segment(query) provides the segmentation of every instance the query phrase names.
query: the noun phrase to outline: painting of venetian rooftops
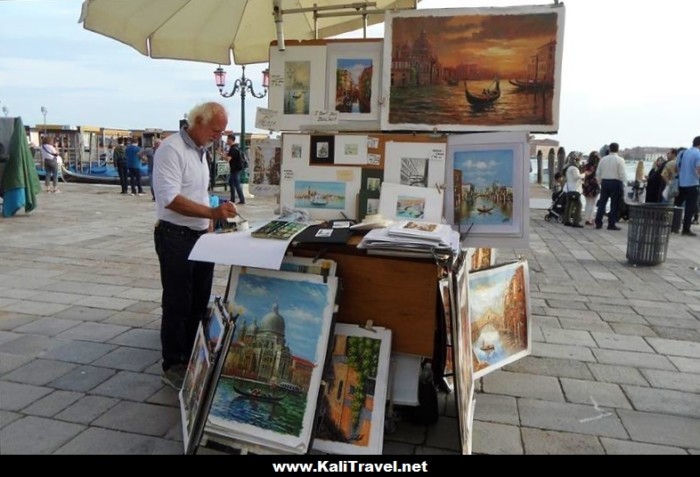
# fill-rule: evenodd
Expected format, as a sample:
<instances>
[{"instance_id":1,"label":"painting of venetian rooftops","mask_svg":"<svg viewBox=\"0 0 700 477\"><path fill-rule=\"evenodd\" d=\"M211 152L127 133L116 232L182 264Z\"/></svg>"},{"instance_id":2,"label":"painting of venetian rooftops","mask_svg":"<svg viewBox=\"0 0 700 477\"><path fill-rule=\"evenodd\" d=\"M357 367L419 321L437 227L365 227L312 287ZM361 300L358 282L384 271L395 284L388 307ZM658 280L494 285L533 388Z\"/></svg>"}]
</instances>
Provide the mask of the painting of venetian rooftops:
<instances>
[{"instance_id":1,"label":"painting of venetian rooftops","mask_svg":"<svg viewBox=\"0 0 700 477\"><path fill-rule=\"evenodd\" d=\"M421 10L387 13L385 31L383 84L388 85L389 106L382 111L382 129L401 129L458 131L499 130L541 132L557 132L563 51L564 5L555 5L497 8Z\"/></svg>"}]
</instances>

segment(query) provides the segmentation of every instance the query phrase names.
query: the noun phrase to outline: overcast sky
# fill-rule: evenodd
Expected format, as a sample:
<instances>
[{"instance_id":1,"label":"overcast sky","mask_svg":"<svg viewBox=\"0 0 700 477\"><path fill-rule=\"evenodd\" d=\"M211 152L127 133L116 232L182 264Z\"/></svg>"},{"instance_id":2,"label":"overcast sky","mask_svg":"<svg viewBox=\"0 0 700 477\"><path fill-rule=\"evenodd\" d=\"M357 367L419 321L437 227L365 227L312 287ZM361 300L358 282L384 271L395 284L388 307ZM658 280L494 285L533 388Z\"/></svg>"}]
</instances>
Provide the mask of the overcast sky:
<instances>
[{"instance_id":1,"label":"overcast sky","mask_svg":"<svg viewBox=\"0 0 700 477\"><path fill-rule=\"evenodd\" d=\"M688 146L694 136L700 135L700 71L698 27L700 20L700 2L692 0L666 0L662 2L631 0L569 0L566 4L566 18L559 135L551 137L560 141L567 150L590 151L612 141L618 141L623 148L638 146ZM130 47L84 29L78 22L82 0L0 0L0 107L7 107L11 116L21 115L26 125L43 124L42 105L48 110L46 121L50 124L85 125L130 129L151 128L175 129L183 115L197 102L212 100L224 102L231 113L229 128L237 131L240 127L240 98L222 99L215 88L212 73L217 65L203 63L149 59ZM519 0L423 0L418 8L479 7L534 4ZM266 107L268 102L247 96L246 130L253 130L256 106ZM264 65L250 65L245 72L259 86ZM240 67L227 67L230 80L240 75ZM382 36L383 27L371 27L370 37Z\"/></svg>"}]
</instances>

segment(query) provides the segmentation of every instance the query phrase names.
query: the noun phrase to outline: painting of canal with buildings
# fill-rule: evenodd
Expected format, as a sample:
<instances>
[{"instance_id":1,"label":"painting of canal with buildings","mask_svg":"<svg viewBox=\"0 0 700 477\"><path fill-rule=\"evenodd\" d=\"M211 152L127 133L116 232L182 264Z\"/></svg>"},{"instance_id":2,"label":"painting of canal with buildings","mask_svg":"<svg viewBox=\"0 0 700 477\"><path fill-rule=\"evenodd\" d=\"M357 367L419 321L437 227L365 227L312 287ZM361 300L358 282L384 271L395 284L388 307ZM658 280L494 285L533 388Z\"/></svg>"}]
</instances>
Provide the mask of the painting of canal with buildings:
<instances>
[{"instance_id":1,"label":"painting of canal with buildings","mask_svg":"<svg viewBox=\"0 0 700 477\"><path fill-rule=\"evenodd\" d=\"M391 84L388 112L383 114L383 129L423 129L436 125L442 130L467 131L495 127L502 130L516 130L520 127L533 132L555 132L558 127L558 99L560 87L564 8L534 7L513 7L500 9L462 9L455 12L425 11L401 12L387 18L387 37L391 40L385 42L384 62L391 61L390 74L385 73L384 84Z\"/></svg>"},{"instance_id":2,"label":"painting of canal with buildings","mask_svg":"<svg viewBox=\"0 0 700 477\"><path fill-rule=\"evenodd\" d=\"M466 225L511 227L514 222L513 211L515 154L512 149L500 150L470 151L455 152L454 157L454 224L461 226Z\"/></svg>"},{"instance_id":3,"label":"painting of canal with buildings","mask_svg":"<svg viewBox=\"0 0 700 477\"><path fill-rule=\"evenodd\" d=\"M336 68L336 79L335 110L341 113L357 113L368 114L372 112L371 106L372 92L373 60L368 58L364 59L358 58L349 59L343 58L338 58Z\"/></svg>"},{"instance_id":4,"label":"painting of canal with buildings","mask_svg":"<svg viewBox=\"0 0 700 477\"><path fill-rule=\"evenodd\" d=\"M310 112L310 97L311 65L309 61L287 61L285 65L284 98L284 106L283 113L294 115L308 115Z\"/></svg>"},{"instance_id":5,"label":"painting of canal with buildings","mask_svg":"<svg viewBox=\"0 0 700 477\"><path fill-rule=\"evenodd\" d=\"M324 283L321 277L281 272L258 271L254 273L250 271L238 275L233 302L240 311L234 337L227 353L210 412L210 422L218 429L229 429L233 432L239 432L243 423L257 430L271 431L278 435L309 438L330 330L330 321L335 295L335 278Z\"/></svg>"},{"instance_id":6,"label":"painting of canal with buildings","mask_svg":"<svg viewBox=\"0 0 700 477\"><path fill-rule=\"evenodd\" d=\"M529 314L529 290L527 262L518 262L493 269L470 273L468 279L468 301L472 343L474 379L478 379L528 354L530 349Z\"/></svg>"}]
</instances>

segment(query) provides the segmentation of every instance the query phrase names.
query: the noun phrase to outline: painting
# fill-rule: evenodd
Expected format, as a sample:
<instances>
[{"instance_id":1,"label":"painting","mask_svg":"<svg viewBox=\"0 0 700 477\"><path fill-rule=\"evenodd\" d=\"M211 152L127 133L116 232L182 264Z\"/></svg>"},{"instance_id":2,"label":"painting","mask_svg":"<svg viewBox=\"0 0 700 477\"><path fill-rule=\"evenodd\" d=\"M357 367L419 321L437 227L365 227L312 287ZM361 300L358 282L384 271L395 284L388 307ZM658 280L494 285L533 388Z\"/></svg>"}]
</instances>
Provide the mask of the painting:
<instances>
[{"instance_id":1,"label":"painting","mask_svg":"<svg viewBox=\"0 0 700 477\"><path fill-rule=\"evenodd\" d=\"M471 331L471 343L474 379L478 379L504 366L530 354L531 344L529 297L529 271L527 262L523 261L469 274L468 285L469 308L468 312Z\"/></svg>"},{"instance_id":2,"label":"painting","mask_svg":"<svg viewBox=\"0 0 700 477\"><path fill-rule=\"evenodd\" d=\"M250 144L249 153L250 162L249 187L250 193L256 196L274 197L279 195L282 157L281 140L269 138L257 138L253 137Z\"/></svg>"},{"instance_id":3,"label":"painting","mask_svg":"<svg viewBox=\"0 0 700 477\"><path fill-rule=\"evenodd\" d=\"M391 342L391 331L383 328L364 329L358 326L338 323L335 328L330 362L326 367L324 374L325 388L321 399L322 417L314 439L313 449L335 454L382 454L385 408L387 397Z\"/></svg>"},{"instance_id":4,"label":"painting","mask_svg":"<svg viewBox=\"0 0 700 477\"><path fill-rule=\"evenodd\" d=\"M442 376L443 382L449 391L453 391L455 382L454 375L455 371L454 360L454 321L452 318L454 304L452 299L453 293L451 281L449 278L444 278L439 281L438 286L441 299L442 320L445 350L445 358Z\"/></svg>"},{"instance_id":5,"label":"painting","mask_svg":"<svg viewBox=\"0 0 700 477\"><path fill-rule=\"evenodd\" d=\"M472 248L473 252L471 255L471 264L470 271L472 272L486 269L491 267L495 265L496 261L496 250L492 248L478 248L473 250Z\"/></svg>"},{"instance_id":6,"label":"painting","mask_svg":"<svg viewBox=\"0 0 700 477\"><path fill-rule=\"evenodd\" d=\"M445 199L446 219L461 233L469 231L462 245L466 247L519 248L529 248L529 206L529 190L527 160L528 149L526 132L475 134L453 136L448 139L447 160L447 191Z\"/></svg>"},{"instance_id":7,"label":"painting","mask_svg":"<svg viewBox=\"0 0 700 477\"><path fill-rule=\"evenodd\" d=\"M335 261L326 259L318 260L311 258L291 256L287 256L283 259L280 270L302 273L309 273L324 276L336 276L337 263Z\"/></svg>"},{"instance_id":8,"label":"painting","mask_svg":"<svg viewBox=\"0 0 700 477\"><path fill-rule=\"evenodd\" d=\"M280 203L284 205L308 211L312 220L354 219L357 212L356 198L360 188L360 172L358 168L342 167L312 166L297 164L290 160L283 163L283 178L281 186Z\"/></svg>"},{"instance_id":9,"label":"painting","mask_svg":"<svg viewBox=\"0 0 700 477\"><path fill-rule=\"evenodd\" d=\"M384 176L384 169L369 169L363 168L361 174L361 188L370 191L380 192Z\"/></svg>"},{"instance_id":10,"label":"painting","mask_svg":"<svg viewBox=\"0 0 700 477\"><path fill-rule=\"evenodd\" d=\"M416 221L440 222L442 217L443 203L443 199L441 191L435 188L426 188L401 185L383 182L381 188L379 212L385 219L392 220L404 220L408 219Z\"/></svg>"},{"instance_id":11,"label":"painting","mask_svg":"<svg viewBox=\"0 0 700 477\"><path fill-rule=\"evenodd\" d=\"M390 141L385 144L385 172L384 177L387 182L415 187L433 187L445 185L445 166L446 144L436 143L407 143Z\"/></svg>"},{"instance_id":12,"label":"painting","mask_svg":"<svg viewBox=\"0 0 700 477\"><path fill-rule=\"evenodd\" d=\"M383 42L379 40L365 41L329 43L327 47L328 81L328 96L327 100L328 108L338 111L340 121L356 121L379 120L379 101L382 47Z\"/></svg>"},{"instance_id":13,"label":"painting","mask_svg":"<svg viewBox=\"0 0 700 477\"><path fill-rule=\"evenodd\" d=\"M247 268L235 268L231 278L232 301L240 311L235 333L228 349L214 395L206 432L235 440L249 442L282 452L303 454L307 452L311 438L327 348L329 341L337 284L337 277L323 277L316 274L284 272Z\"/></svg>"},{"instance_id":14,"label":"painting","mask_svg":"<svg viewBox=\"0 0 700 477\"><path fill-rule=\"evenodd\" d=\"M386 13L382 84L387 103L381 110L382 130L503 131L553 132L558 131L565 13L564 4L551 5L496 8L481 8L414 10Z\"/></svg>"},{"instance_id":15,"label":"painting","mask_svg":"<svg viewBox=\"0 0 700 477\"><path fill-rule=\"evenodd\" d=\"M360 190L358 197L358 213L357 217L361 222L367 215L375 215L379 213L380 195L379 190Z\"/></svg>"},{"instance_id":16,"label":"painting","mask_svg":"<svg viewBox=\"0 0 700 477\"><path fill-rule=\"evenodd\" d=\"M369 138L365 135L339 135L335 135L335 155L334 164L339 165L355 165L359 166L366 165L368 161L367 142Z\"/></svg>"},{"instance_id":17,"label":"painting","mask_svg":"<svg viewBox=\"0 0 700 477\"><path fill-rule=\"evenodd\" d=\"M474 386L475 379L472 358L472 337L470 315L471 311L470 306L473 296L469 287L470 274L468 270L469 260L463 260L460 267L453 275L454 324L453 328L454 332L455 380L457 409L461 440L463 454L471 454L473 418Z\"/></svg>"},{"instance_id":18,"label":"painting","mask_svg":"<svg viewBox=\"0 0 700 477\"><path fill-rule=\"evenodd\" d=\"M325 110L326 92L326 45L288 45L284 51L279 51L276 46L270 47L270 84L268 96L268 109L280 113L275 126L281 131L302 129L302 125L308 125L312 123L312 117L316 112Z\"/></svg>"},{"instance_id":19,"label":"painting","mask_svg":"<svg viewBox=\"0 0 700 477\"><path fill-rule=\"evenodd\" d=\"M330 165L334 164L335 152L335 137L332 135L311 135L311 155L309 165Z\"/></svg>"},{"instance_id":20,"label":"painting","mask_svg":"<svg viewBox=\"0 0 700 477\"><path fill-rule=\"evenodd\" d=\"M196 433L195 426L201 406L205 396L206 386L210 368L210 351L202 324L198 328L192 353L186 372L183 385L178 395L180 404L184 450L185 454L191 453L194 443L192 438Z\"/></svg>"}]
</instances>

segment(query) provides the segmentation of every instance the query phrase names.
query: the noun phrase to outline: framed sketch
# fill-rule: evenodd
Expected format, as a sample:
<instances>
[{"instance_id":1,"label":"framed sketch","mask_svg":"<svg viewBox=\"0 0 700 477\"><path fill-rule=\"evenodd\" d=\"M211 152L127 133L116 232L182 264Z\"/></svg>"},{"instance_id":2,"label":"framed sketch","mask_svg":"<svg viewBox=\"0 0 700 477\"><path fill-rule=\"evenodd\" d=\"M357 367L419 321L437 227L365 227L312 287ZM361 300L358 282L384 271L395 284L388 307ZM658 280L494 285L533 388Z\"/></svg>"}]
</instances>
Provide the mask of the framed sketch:
<instances>
[{"instance_id":1,"label":"framed sketch","mask_svg":"<svg viewBox=\"0 0 700 477\"><path fill-rule=\"evenodd\" d=\"M357 220L362 221L368 215L374 215L379 213L380 195L379 190L360 190L358 197L358 211Z\"/></svg>"},{"instance_id":2,"label":"framed sketch","mask_svg":"<svg viewBox=\"0 0 700 477\"><path fill-rule=\"evenodd\" d=\"M381 185L384 179L384 169L369 169L363 168L361 174L361 188L369 191L380 192L381 190Z\"/></svg>"},{"instance_id":3,"label":"framed sketch","mask_svg":"<svg viewBox=\"0 0 700 477\"><path fill-rule=\"evenodd\" d=\"M366 165L368 161L368 154L367 141L368 137L364 135L339 135L335 135L335 158L334 163L337 165Z\"/></svg>"},{"instance_id":4,"label":"framed sketch","mask_svg":"<svg viewBox=\"0 0 700 477\"><path fill-rule=\"evenodd\" d=\"M291 163L289 168L283 164L284 174L281 186L280 203L289 207L306 210L314 220L329 220L346 218L354 219L357 213L356 198L360 188L360 172L358 168L314 166L295 166Z\"/></svg>"},{"instance_id":5,"label":"framed sketch","mask_svg":"<svg viewBox=\"0 0 700 477\"><path fill-rule=\"evenodd\" d=\"M434 143L410 143L389 141L385 146L385 170L384 177L387 182L415 187L433 187L445 185L445 168L446 144Z\"/></svg>"},{"instance_id":6,"label":"framed sketch","mask_svg":"<svg viewBox=\"0 0 700 477\"><path fill-rule=\"evenodd\" d=\"M311 124L313 115L317 112L325 110L326 94L326 45L290 45L283 51L279 51L276 46L270 47L270 84L268 96L268 109L279 112L278 120L276 125L281 131L290 130L300 130L302 126Z\"/></svg>"},{"instance_id":7,"label":"framed sketch","mask_svg":"<svg viewBox=\"0 0 700 477\"><path fill-rule=\"evenodd\" d=\"M441 191L436 188L432 188L414 187L383 182L381 188L379 212L385 219L394 220L404 220L408 219L416 221L441 222L443 207L443 197Z\"/></svg>"},{"instance_id":8,"label":"framed sketch","mask_svg":"<svg viewBox=\"0 0 700 477\"><path fill-rule=\"evenodd\" d=\"M528 263L524 261L509 264L469 274L468 282L469 324L471 328L471 343L474 379L478 379L508 364L518 360L530 354L531 350L529 274Z\"/></svg>"},{"instance_id":9,"label":"framed sketch","mask_svg":"<svg viewBox=\"0 0 700 477\"><path fill-rule=\"evenodd\" d=\"M263 139L254 137L251 141L250 148L248 152L250 160L249 185L250 192L255 196L274 197L279 195L280 185L282 156L281 143L280 139L267 138Z\"/></svg>"},{"instance_id":10,"label":"framed sketch","mask_svg":"<svg viewBox=\"0 0 700 477\"><path fill-rule=\"evenodd\" d=\"M292 167L295 168L308 166L311 155L311 136L307 134L294 134L286 133L282 135L282 162L286 168Z\"/></svg>"},{"instance_id":11,"label":"framed sketch","mask_svg":"<svg viewBox=\"0 0 700 477\"><path fill-rule=\"evenodd\" d=\"M330 165L334 164L335 152L335 136L331 135L311 135L311 147L310 149L311 153L309 165Z\"/></svg>"},{"instance_id":12,"label":"framed sketch","mask_svg":"<svg viewBox=\"0 0 700 477\"><path fill-rule=\"evenodd\" d=\"M446 220L462 233L470 230L462 245L466 247L519 248L529 248L529 202L528 153L527 133L507 133L477 134L453 136L448 140L447 159L447 191L445 195Z\"/></svg>"},{"instance_id":13,"label":"framed sketch","mask_svg":"<svg viewBox=\"0 0 700 477\"><path fill-rule=\"evenodd\" d=\"M344 121L379 120L379 110L380 78L382 73L381 59L383 41L372 41L329 43L327 47L327 58L328 82L327 101L328 109L339 112L339 120Z\"/></svg>"},{"instance_id":14,"label":"framed sketch","mask_svg":"<svg viewBox=\"0 0 700 477\"><path fill-rule=\"evenodd\" d=\"M382 454L385 410L389 378L391 339L391 331L383 328L374 328L370 331L357 326L338 323L335 328L330 362L326 367L324 374L325 388L320 405L324 410L313 444L314 449L335 454Z\"/></svg>"},{"instance_id":15,"label":"framed sketch","mask_svg":"<svg viewBox=\"0 0 700 477\"><path fill-rule=\"evenodd\" d=\"M232 302L241 310L233 339L227 351L223 368L217 384L206 430L210 434L257 445L279 452L302 454L307 452L310 443L325 359L330 336L332 318L337 288L337 278L305 273L282 272L249 268L244 270L235 267L231 279Z\"/></svg>"},{"instance_id":16,"label":"framed sketch","mask_svg":"<svg viewBox=\"0 0 700 477\"><path fill-rule=\"evenodd\" d=\"M382 130L499 131L557 132L559 125L559 108L565 13L564 4L495 8L481 8L413 10L386 13L383 59L383 95L386 101L381 112Z\"/></svg>"}]
</instances>

